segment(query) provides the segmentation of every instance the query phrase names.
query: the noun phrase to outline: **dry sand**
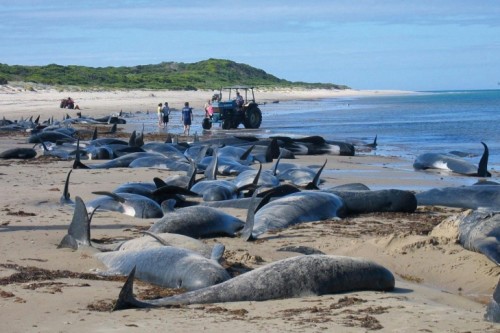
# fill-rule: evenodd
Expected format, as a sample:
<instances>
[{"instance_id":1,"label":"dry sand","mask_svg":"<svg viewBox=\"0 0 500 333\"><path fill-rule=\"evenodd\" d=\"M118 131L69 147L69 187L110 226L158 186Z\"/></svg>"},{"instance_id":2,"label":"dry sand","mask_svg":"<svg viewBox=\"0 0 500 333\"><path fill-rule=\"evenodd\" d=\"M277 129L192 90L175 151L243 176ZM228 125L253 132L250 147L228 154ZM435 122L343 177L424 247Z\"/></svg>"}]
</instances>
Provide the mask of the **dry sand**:
<instances>
[{"instance_id":1,"label":"dry sand","mask_svg":"<svg viewBox=\"0 0 500 333\"><path fill-rule=\"evenodd\" d=\"M206 243L221 242L226 246L226 263L233 274L297 254L275 251L285 245L302 245L314 247L326 253L369 258L389 268L396 277L396 291L387 293L361 292L261 302L242 302L207 305L194 305L179 308L109 312L112 303L117 297L123 282L89 278L88 273L103 266L92 256L92 251L75 251L56 249L66 232L73 213L72 207L59 205L66 175L73 163L40 156L28 161L0 160L1 201L0 218L0 316L3 332L133 332L156 331L183 332L189 331L288 332L363 332L377 330L384 332L500 332L500 325L483 321L485 305L489 300L500 276L500 268L480 254L462 249L449 229L437 236L430 235L431 229L446 218L457 214L462 210L437 207L420 208L413 214L392 213L360 215L339 221L325 221L306 224L264 236L258 242L244 242L237 238L206 239ZM172 107L180 107L186 99L199 108L210 92L125 91L115 92L59 92L55 90L27 91L14 87L4 87L0 94L0 115L12 119L41 114L43 118L62 114L57 104L60 98L72 96L87 115L101 116L120 111L152 111L159 101L169 101ZM417 188L470 183L468 178L412 171L410 162L391 157L361 155L352 157L328 156L326 186L359 181L375 188ZM77 195L88 201L96 196L90 192L97 190L110 190L127 181L151 181L153 177L166 177L174 172L148 169L73 170L70 191L73 197ZM111 212L97 212L92 223L92 239L104 242L138 236L138 231L148 227L155 220L142 220ZM308 91L268 91L258 94L268 100L302 99L363 94L402 93L406 92ZM0 151L13 147L26 146L26 134L4 134L0 135ZM159 289L137 282L135 292L142 298L158 295ZM326 156L310 156L293 161L308 165L321 165ZM235 209L226 210L244 219L246 212ZM159 139L148 135L147 140Z\"/></svg>"}]
</instances>

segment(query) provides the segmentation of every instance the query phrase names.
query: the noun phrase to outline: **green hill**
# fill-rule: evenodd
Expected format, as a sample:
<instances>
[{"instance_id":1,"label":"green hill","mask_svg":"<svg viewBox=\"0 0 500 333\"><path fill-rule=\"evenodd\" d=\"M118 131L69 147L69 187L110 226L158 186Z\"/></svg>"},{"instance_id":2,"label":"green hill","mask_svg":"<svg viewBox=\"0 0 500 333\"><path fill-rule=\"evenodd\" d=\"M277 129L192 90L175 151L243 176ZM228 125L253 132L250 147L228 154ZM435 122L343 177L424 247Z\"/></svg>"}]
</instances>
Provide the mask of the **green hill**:
<instances>
[{"instance_id":1,"label":"green hill","mask_svg":"<svg viewBox=\"0 0 500 333\"><path fill-rule=\"evenodd\" d=\"M182 90L215 89L222 86L235 85L243 85L282 87L292 86L310 88L347 89L347 86L327 83L315 83L293 82L278 78L261 70L248 65L220 59L209 59L195 63L164 62L152 65L141 65L129 67L106 67L64 66L53 64L42 66L28 66L0 64L0 84L5 84L11 81L17 81L30 82L55 86L72 86L129 89L159 89Z\"/></svg>"}]
</instances>

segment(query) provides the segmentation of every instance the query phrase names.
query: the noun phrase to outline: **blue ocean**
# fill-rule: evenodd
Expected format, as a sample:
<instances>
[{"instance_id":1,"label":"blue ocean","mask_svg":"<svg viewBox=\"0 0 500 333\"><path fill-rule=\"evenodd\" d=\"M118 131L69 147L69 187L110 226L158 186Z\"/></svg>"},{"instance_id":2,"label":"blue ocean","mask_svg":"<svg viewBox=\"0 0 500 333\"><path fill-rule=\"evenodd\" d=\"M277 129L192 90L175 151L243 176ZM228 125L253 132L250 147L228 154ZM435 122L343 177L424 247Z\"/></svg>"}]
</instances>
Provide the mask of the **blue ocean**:
<instances>
[{"instance_id":1,"label":"blue ocean","mask_svg":"<svg viewBox=\"0 0 500 333\"><path fill-rule=\"evenodd\" d=\"M342 99L326 99L310 101L293 101L261 106L264 117L262 128L270 134L291 134L299 136L310 135L319 135L330 140L348 141L369 143L377 136L378 147L373 154L397 156L412 159L421 153L459 151L480 155L483 151L482 141L488 145L490 152L489 167L500 171L500 90L475 90L473 91L443 91L423 92L413 95L369 97Z\"/></svg>"},{"instance_id":2,"label":"blue ocean","mask_svg":"<svg viewBox=\"0 0 500 333\"><path fill-rule=\"evenodd\" d=\"M473 90L471 91L443 91L421 92L415 94L394 96L384 96L285 101L260 105L263 115L262 127L257 130L244 130L241 124L238 130L224 131L216 126L210 131L203 131L198 111L190 134L195 132L206 137L221 135L221 131L229 135L244 135L251 134L263 137L274 135L300 136L319 135L328 140L346 141L356 143L370 143L377 136L378 148L370 152L359 152L359 154L375 154L385 156L395 156L410 160L425 152L441 152L458 151L471 154L470 161L477 163L483 151L482 141L488 145L490 152L489 169L500 171L500 90ZM178 125L172 123L172 131L176 133ZM151 121L155 124L155 118Z\"/></svg>"}]
</instances>

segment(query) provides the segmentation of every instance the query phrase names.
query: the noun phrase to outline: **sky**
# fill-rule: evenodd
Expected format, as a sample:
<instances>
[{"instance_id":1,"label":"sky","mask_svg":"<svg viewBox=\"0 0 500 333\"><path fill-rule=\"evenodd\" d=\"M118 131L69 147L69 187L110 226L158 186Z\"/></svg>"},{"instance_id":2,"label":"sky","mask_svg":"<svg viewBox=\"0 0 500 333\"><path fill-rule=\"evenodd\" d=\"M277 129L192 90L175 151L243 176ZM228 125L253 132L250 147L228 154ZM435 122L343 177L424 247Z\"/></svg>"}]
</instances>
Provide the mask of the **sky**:
<instances>
[{"instance_id":1,"label":"sky","mask_svg":"<svg viewBox=\"0 0 500 333\"><path fill-rule=\"evenodd\" d=\"M299 0L196 1L144 0L0 0L0 63L11 65L78 65L94 67L147 65L170 61L192 63L212 58L225 59L250 65L285 80L344 84L356 89L449 90L472 89L500 89L500 0L421 0L417 1L401 0Z\"/></svg>"}]
</instances>

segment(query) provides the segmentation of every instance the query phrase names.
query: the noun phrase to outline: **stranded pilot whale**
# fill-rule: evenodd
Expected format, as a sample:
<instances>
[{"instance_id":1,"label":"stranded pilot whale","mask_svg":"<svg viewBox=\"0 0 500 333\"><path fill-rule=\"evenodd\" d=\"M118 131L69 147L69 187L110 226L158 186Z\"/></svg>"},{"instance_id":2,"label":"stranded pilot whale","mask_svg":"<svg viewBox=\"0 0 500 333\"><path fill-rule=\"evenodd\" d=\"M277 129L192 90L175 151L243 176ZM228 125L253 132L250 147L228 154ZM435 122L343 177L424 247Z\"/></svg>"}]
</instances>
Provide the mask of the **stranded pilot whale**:
<instances>
[{"instance_id":1,"label":"stranded pilot whale","mask_svg":"<svg viewBox=\"0 0 500 333\"><path fill-rule=\"evenodd\" d=\"M464 212L459 218L459 243L465 248L472 251L479 252L483 254L497 265L500 265L500 212L495 212L479 210L475 211Z\"/></svg>"},{"instance_id":2,"label":"stranded pilot whale","mask_svg":"<svg viewBox=\"0 0 500 333\"><path fill-rule=\"evenodd\" d=\"M175 296L146 301L141 301L134 298L133 293L133 282L135 269L133 269L122 289L113 310L132 308L145 308L186 304L200 304L243 301L262 301L274 299L282 299L312 295L321 295L362 290L389 291L394 289L395 281L393 274L384 267L376 263L365 259L340 256L322 255L311 255L294 257L278 261L248 272L216 285Z\"/></svg>"},{"instance_id":3,"label":"stranded pilot whale","mask_svg":"<svg viewBox=\"0 0 500 333\"><path fill-rule=\"evenodd\" d=\"M203 206L191 206L174 210L173 209L176 200L170 199L161 204L165 211L165 215L161 219L157 221L150 227L149 232L156 233L162 233L167 232L180 234L196 238L200 238L223 235L230 236L235 236L236 232L243 228L244 222L237 218L213 207Z\"/></svg>"},{"instance_id":4,"label":"stranded pilot whale","mask_svg":"<svg viewBox=\"0 0 500 333\"><path fill-rule=\"evenodd\" d=\"M248 211L247 220L243 229L240 235L244 240L250 240L270 230L275 230L285 228L300 223L318 221L336 217L343 217L345 214L345 205L341 198L334 194L325 192L315 191L298 191L292 185L288 192L288 186L279 186L271 191L279 191L286 187L284 193L294 192L267 203L268 200L263 199L257 208L256 212L250 207Z\"/></svg>"},{"instance_id":5,"label":"stranded pilot whale","mask_svg":"<svg viewBox=\"0 0 500 333\"><path fill-rule=\"evenodd\" d=\"M413 165L414 169L418 170L435 169L439 169L450 170L456 173L469 176L486 177L491 177L491 173L488 172L487 167L489 155L489 151L487 145L483 142L480 143L484 146L484 151L479 163L478 167L477 167L469 162L451 154L433 153L426 153L418 156Z\"/></svg>"},{"instance_id":6,"label":"stranded pilot whale","mask_svg":"<svg viewBox=\"0 0 500 333\"><path fill-rule=\"evenodd\" d=\"M104 275L127 275L132 269L136 269L137 273L139 279L164 287L171 288L183 288L187 290L194 290L214 285L230 279L229 273L219 264L218 260L222 255L224 248L220 243L219 246L214 247L214 251L213 258L209 259L198 253L187 249L169 246L155 247L138 250L132 250L95 253L95 257L104 263L109 270L100 274Z\"/></svg>"}]
</instances>

